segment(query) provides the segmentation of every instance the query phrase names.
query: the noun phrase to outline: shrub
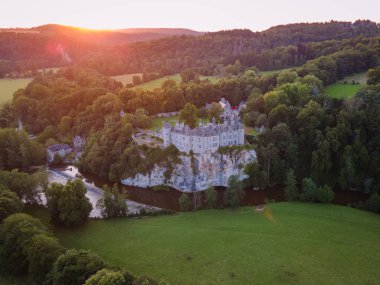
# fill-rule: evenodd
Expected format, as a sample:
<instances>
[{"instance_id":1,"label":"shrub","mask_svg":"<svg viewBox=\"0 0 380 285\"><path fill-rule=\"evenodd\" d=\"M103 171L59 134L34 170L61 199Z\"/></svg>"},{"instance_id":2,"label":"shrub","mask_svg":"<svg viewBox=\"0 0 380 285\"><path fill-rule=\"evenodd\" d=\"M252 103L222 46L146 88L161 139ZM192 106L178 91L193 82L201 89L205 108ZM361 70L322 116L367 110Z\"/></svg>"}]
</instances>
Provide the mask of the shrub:
<instances>
[{"instance_id":1,"label":"shrub","mask_svg":"<svg viewBox=\"0 0 380 285\"><path fill-rule=\"evenodd\" d=\"M5 272L13 275L20 276L27 273L28 265L27 254L33 237L40 234L46 233L46 230L43 224L37 219L22 213L17 213L6 218L0 228L0 268Z\"/></svg>"},{"instance_id":2,"label":"shrub","mask_svg":"<svg viewBox=\"0 0 380 285\"><path fill-rule=\"evenodd\" d=\"M334 200L335 196L335 194L332 190L328 185L324 185L324 186L318 188L318 201L322 203L330 203Z\"/></svg>"},{"instance_id":3,"label":"shrub","mask_svg":"<svg viewBox=\"0 0 380 285\"><path fill-rule=\"evenodd\" d=\"M233 208L235 208L239 207L240 203L243 198L245 194L242 183L243 182L239 181L238 176L234 175L229 178L228 182L228 186L224 194L224 204Z\"/></svg>"},{"instance_id":4,"label":"shrub","mask_svg":"<svg viewBox=\"0 0 380 285\"><path fill-rule=\"evenodd\" d=\"M287 201L292 201L297 200L299 195L296 185L296 178L295 178L293 169L290 169L287 173L286 177L285 188L285 196Z\"/></svg>"},{"instance_id":5,"label":"shrub","mask_svg":"<svg viewBox=\"0 0 380 285\"><path fill-rule=\"evenodd\" d=\"M208 188L207 188L205 192L206 198L206 203L208 208L214 208L216 207L217 197L217 193L213 186L212 186Z\"/></svg>"},{"instance_id":6,"label":"shrub","mask_svg":"<svg viewBox=\"0 0 380 285\"><path fill-rule=\"evenodd\" d=\"M101 269L105 267L104 261L97 255L91 251L71 249L67 251L63 254L59 256L54 265L50 275L54 285L61 285L65 284L76 285L80 285L84 284L87 279Z\"/></svg>"},{"instance_id":7,"label":"shrub","mask_svg":"<svg viewBox=\"0 0 380 285\"><path fill-rule=\"evenodd\" d=\"M314 202L318 200L318 188L314 181L310 178L305 178L303 179L302 188L303 192L301 193L300 198L302 201L309 202Z\"/></svg>"},{"instance_id":8,"label":"shrub","mask_svg":"<svg viewBox=\"0 0 380 285\"><path fill-rule=\"evenodd\" d=\"M89 278L84 284L85 285L125 285L126 281L122 273L122 272L109 269L101 269Z\"/></svg>"},{"instance_id":9,"label":"shrub","mask_svg":"<svg viewBox=\"0 0 380 285\"><path fill-rule=\"evenodd\" d=\"M45 278L52 268L54 263L59 256L64 253L65 249L58 241L55 237L48 236L45 234L41 234L33 237L29 246L27 255L27 259L29 263L29 273L32 279L38 283L44 283L42 282L47 279Z\"/></svg>"},{"instance_id":10,"label":"shrub","mask_svg":"<svg viewBox=\"0 0 380 285\"><path fill-rule=\"evenodd\" d=\"M188 195L186 193L182 193L182 194L179 199L179 201L180 207L182 211L187 211L189 207L190 203L190 201Z\"/></svg>"},{"instance_id":11,"label":"shrub","mask_svg":"<svg viewBox=\"0 0 380 285\"><path fill-rule=\"evenodd\" d=\"M380 195L375 192L373 192L367 200L364 205L365 209L369 210L370 211L376 212L380 212Z\"/></svg>"}]
</instances>

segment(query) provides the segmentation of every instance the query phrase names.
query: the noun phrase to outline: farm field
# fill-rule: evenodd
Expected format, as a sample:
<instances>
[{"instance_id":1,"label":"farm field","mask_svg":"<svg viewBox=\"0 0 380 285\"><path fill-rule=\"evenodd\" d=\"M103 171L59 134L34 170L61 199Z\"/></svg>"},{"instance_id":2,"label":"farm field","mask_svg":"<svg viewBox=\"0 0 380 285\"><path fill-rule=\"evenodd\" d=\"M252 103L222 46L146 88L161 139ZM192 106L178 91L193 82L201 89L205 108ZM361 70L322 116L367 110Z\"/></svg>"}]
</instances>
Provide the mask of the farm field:
<instances>
[{"instance_id":1,"label":"farm field","mask_svg":"<svg viewBox=\"0 0 380 285\"><path fill-rule=\"evenodd\" d=\"M138 219L92 220L82 227L71 229L54 229L55 233L63 245L67 247L90 249L102 256L109 264L124 266L136 274L147 274L159 279L163 279L172 284L315 284L350 284L354 285L367 284L377 284L380 277L378 266L380 262L380 219L379 215L342 206L285 202L268 205L269 214L265 216L251 207L246 207L235 210L205 210L192 213L181 213L171 216L163 216ZM33 210L31 213L47 222L46 210Z\"/></svg>"},{"instance_id":2,"label":"farm field","mask_svg":"<svg viewBox=\"0 0 380 285\"><path fill-rule=\"evenodd\" d=\"M132 80L133 76L137 75L141 77L142 75L142 73L137 73L133 74L127 74L115 76L112 76L110 77L116 80L121 82L124 86L127 84L133 83L132 82Z\"/></svg>"},{"instance_id":3,"label":"farm field","mask_svg":"<svg viewBox=\"0 0 380 285\"><path fill-rule=\"evenodd\" d=\"M324 92L328 97L337 99L341 99L348 98L353 96L362 88L366 86L367 77L365 71L364 73L360 73L345 77L345 78L335 83L330 85L325 88ZM358 84L352 84L353 81L360 83Z\"/></svg>"},{"instance_id":4,"label":"farm field","mask_svg":"<svg viewBox=\"0 0 380 285\"><path fill-rule=\"evenodd\" d=\"M4 104L12 101L13 95L14 92L21 88L25 88L32 79L30 78L23 78L19 79L0 79L0 106L4 105Z\"/></svg>"},{"instance_id":5,"label":"farm field","mask_svg":"<svg viewBox=\"0 0 380 285\"><path fill-rule=\"evenodd\" d=\"M162 83L166 81L167 80L173 80L178 83L182 82L181 81L181 77L180 74L174 74L176 75L172 75L163 77L147 82L141 84L136 86L132 87L132 89L138 89L153 90L156 88L157 88L161 87ZM203 80L208 79L213 83L215 83L220 80L220 78L215 76L200 76L200 79Z\"/></svg>"}]
</instances>

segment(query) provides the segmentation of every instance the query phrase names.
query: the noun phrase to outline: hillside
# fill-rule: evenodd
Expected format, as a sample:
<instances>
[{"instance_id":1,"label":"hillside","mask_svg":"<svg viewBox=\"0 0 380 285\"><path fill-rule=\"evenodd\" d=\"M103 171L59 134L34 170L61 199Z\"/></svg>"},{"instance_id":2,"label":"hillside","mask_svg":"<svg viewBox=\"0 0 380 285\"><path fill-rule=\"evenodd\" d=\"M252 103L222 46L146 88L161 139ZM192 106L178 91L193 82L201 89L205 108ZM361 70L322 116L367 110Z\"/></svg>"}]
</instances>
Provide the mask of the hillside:
<instances>
[{"instance_id":1,"label":"hillside","mask_svg":"<svg viewBox=\"0 0 380 285\"><path fill-rule=\"evenodd\" d=\"M92 68L107 75L116 75L128 73L153 72L161 71L163 75L179 72L186 68L195 67L200 68L202 74L207 75L213 74L218 65L232 64L238 58L246 67L255 65L262 69L277 69L302 64L308 59L313 58L313 47L307 43L347 39L358 37L365 38L380 35L380 28L376 23L368 21L357 21L353 23L347 22L338 22L293 24L274 27L262 32L253 32L249 30L237 30L223 31L195 36L193 31L182 29L138 29L115 31L105 31L91 30L51 24L29 29L0 29L0 78L11 72L21 73L45 67L62 66L79 63L83 66ZM286 60L286 66L278 66L278 54L288 53L290 58ZM273 48L264 55L275 54L274 58L262 58L260 53ZM330 50L341 44L330 42ZM289 46L285 48L277 48L282 46Z\"/></svg>"}]
</instances>

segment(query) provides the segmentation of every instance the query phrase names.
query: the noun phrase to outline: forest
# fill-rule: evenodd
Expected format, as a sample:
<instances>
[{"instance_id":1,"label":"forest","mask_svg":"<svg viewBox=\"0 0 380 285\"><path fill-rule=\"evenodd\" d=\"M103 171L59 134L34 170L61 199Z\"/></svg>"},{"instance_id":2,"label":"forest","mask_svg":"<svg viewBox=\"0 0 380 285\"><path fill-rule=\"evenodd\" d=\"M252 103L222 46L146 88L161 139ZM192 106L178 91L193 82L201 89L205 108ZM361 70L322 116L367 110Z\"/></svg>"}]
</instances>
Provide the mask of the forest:
<instances>
[{"instance_id":1,"label":"forest","mask_svg":"<svg viewBox=\"0 0 380 285\"><path fill-rule=\"evenodd\" d=\"M380 63L380 41L378 25L367 21L358 21L352 24L337 22L318 24L300 24L274 27L260 34L245 30L224 31L196 37L184 36L120 46L120 51L126 48L131 52L120 52L123 56L135 55L128 60L119 62L123 72L137 70L161 74L180 70L182 79L180 83L170 80L163 82L162 86L153 90L131 89L105 75L112 74L113 64L118 62L102 55L101 59L108 62L99 66L112 68L107 71L82 61L53 73L37 75L27 87L16 92L12 103L4 105L0 112L0 122L4 130L2 134L14 148L6 147L0 154L2 169L10 170L15 167L25 167L44 159L41 147L59 142L70 144L74 136L79 135L87 138L87 146L80 162L81 169L112 181L116 181L139 170L144 171L159 161L171 165L176 156L176 150L169 149L153 151L133 144L131 136L137 129L149 126L150 116L163 112L181 111L187 102L193 104L200 116L205 116L205 104L215 102L225 97L234 106L245 100L247 106L240 114L246 126L254 128L266 127L267 131L260 135L247 138L257 151L258 161L245 169L249 177L244 186L264 188L288 183L288 172L300 183L305 179L310 179L319 187L330 187L334 189L356 190L375 195L374 200L379 199L380 179L380 121L379 114L380 92L378 70ZM353 97L342 100L332 99L324 95L324 87L346 76L368 71L368 85ZM37 137L32 143L9 128L15 127L19 118L27 132ZM203 73L216 74L221 78L216 81L198 79ZM264 75L260 71L285 67L289 69ZM153 44L156 55L150 54ZM133 53L138 45L139 56ZM18 152L21 158L15 161ZM173 65L168 64L170 57Z\"/></svg>"},{"instance_id":2,"label":"forest","mask_svg":"<svg viewBox=\"0 0 380 285\"><path fill-rule=\"evenodd\" d=\"M197 36L187 35L161 38L157 39L147 37L142 34L141 39L137 38L139 34L126 34L118 32L97 32L89 30L80 30L70 27L55 25L48 25L34 28L22 33L14 32L10 30L0 31L0 77L12 76L17 77L22 77L41 68L66 66L72 64L79 64L84 67L92 68L105 75L117 75L125 73L150 72L159 72L163 75L179 72L186 68L196 68L202 75L218 74L222 65L232 64L237 60L247 67L254 65L262 70L267 70L303 64L308 60L320 55L318 51L322 48L317 43L328 41L322 47L326 53L335 52L340 46L341 40L359 37L365 38L380 35L380 29L377 23L366 20L359 20L353 23L332 21L323 23L295 24L277 26L261 32L253 32L249 30L236 30L215 32Z\"/></svg>"}]
</instances>

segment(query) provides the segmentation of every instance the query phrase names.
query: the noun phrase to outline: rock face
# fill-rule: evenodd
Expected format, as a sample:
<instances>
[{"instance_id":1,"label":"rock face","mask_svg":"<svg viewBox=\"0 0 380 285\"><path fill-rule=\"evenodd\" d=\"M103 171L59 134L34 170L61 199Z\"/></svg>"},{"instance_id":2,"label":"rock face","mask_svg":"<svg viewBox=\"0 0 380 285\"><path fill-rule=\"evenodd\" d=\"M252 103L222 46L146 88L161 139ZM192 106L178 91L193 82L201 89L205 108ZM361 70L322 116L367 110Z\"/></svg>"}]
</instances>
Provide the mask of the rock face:
<instances>
[{"instance_id":1,"label":"rock face","mask_svg":"<svg viewBox=\"0 0 380 285\"><path fill-rule=\"evenodd\" d=\"M161 185L167 185L182 191L187 192L204 190L210 186L227 186L229 177L233 175L238 175L240 180L247 178L243 171L245 165L256 160L256 152L253 150L243 150L230 154L221 154L217 152L211 153L194 154L193 157L189 155L182 155L178 158L182 161L176 165L169 178L165 178L165 173L167 170L163 165L156 164L152 170L146 174L138 174L133 177L129 177L121 180L121 183L125 185L143 187L143 188Z\"/></svg>"}]
</instances>

